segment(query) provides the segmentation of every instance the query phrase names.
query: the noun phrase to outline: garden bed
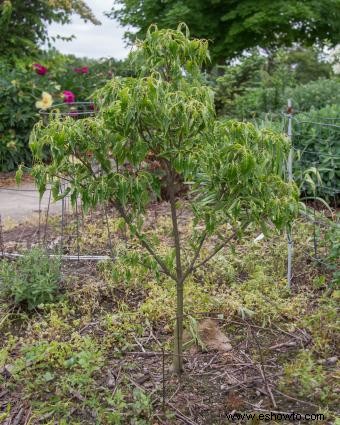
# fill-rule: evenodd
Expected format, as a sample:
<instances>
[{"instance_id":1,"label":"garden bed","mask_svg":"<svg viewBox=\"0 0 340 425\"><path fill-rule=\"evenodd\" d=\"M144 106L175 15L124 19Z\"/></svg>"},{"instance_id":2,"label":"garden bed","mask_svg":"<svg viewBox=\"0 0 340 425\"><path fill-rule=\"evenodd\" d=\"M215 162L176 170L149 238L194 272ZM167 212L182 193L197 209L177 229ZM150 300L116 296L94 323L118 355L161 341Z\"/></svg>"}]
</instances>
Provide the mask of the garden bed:
<instances>
[{"instance_id":1,"label":"garden bed","mask_svg":"<svg viewBox=\"0 0 340 425\"><path fill-rule=\"evenodd\" d=\"M192 345L185 351L183 376L179 379L172 372L172 343L174 310L174 284L162 275L157 277L135 261L130 254L143 252L135 241L127 242L125 231L113 211L107 210L108 220L115 260L101 263L85 262L63 262L59 298L52 304L41 305L29 313L24 306L14 306L10 299L3 298L0 309L0 363L1 367L0 386L1 424L73 423L94 424L128 423L149 424L227 424L227 414L241 412L271 412L325 413L325 423L332 423L337 405L336 380L336 345L335 308L338 292L327 286L332 276L323 272L303 255L303 239L310 231L301 221L295 225L297 234L295 272L292 292L287 291L285 279L286 243L284 236L273 234L257 243L253 242L258 233L255 229L237 244L234 250L226 249L189 280L186 286L187 339ZM65 226L64 252L76 252L78 246L81 253L111 254L104 211L96 211L79 221L81 231L76 239L77 219L70 215ZM158 250L165 251L171 242L170 225L166 204L153 205L148 214L147 231L151 236L157 221ZM32 224L3 232L4 244L12 244L20 252L24 247L24 239L28 238L32 246L42 243L42 233L38 239L38 225ZM229 338L232 350L211 350L206 340L202 342L198 330L201 322L212 321L221 333ZM47 246L60 235L60 222L54 218L49 224L45 239ZM189 226L190 217L184 204L181 216L182 230ZM325 276L320 287L320 275Z\"/></svg>"}]
</instances>

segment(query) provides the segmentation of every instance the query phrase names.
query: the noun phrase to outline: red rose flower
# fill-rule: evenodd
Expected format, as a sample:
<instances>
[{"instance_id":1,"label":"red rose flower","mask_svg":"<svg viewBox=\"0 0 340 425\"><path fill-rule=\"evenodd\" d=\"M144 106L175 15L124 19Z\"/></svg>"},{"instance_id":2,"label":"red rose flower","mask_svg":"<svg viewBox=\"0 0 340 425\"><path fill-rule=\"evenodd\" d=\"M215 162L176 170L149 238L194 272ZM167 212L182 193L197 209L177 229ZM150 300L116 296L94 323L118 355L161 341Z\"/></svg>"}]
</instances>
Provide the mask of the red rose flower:
<instances>
[{"instance_id":1,"label":"red rose flower","mask_svg":"<svg viewBox=\"0 0 340 425\"><path fill-rule=\"evenodd\" d=\"M33 65L33 67L38 75L45 75L47 73L48 69L44 66L43 66L40 64L37 63Z\"/></svg>"},{"instance_id":2,"label":"red rose flower","mask_svg":"<svg viewBox=\"0 0 340 425\"><path fill-rule=\"evenodd\" d=\"M63 92L64 98L64 102L67 103L71 103L75 102L75 96L73 92L71 91L66 90Z\"/></svg>"},{"instance_id":3,"label":"red rose flower","mask_svg":"<svg viewBox=\"0 0 340 425\"><path fill-rule=\"evenodd\" d=\"M87 66L83 66L85 67L76 68L73 70L77 73L82 74L87 74L89 72L89 68Z\"/></svg>"}]
</instances>

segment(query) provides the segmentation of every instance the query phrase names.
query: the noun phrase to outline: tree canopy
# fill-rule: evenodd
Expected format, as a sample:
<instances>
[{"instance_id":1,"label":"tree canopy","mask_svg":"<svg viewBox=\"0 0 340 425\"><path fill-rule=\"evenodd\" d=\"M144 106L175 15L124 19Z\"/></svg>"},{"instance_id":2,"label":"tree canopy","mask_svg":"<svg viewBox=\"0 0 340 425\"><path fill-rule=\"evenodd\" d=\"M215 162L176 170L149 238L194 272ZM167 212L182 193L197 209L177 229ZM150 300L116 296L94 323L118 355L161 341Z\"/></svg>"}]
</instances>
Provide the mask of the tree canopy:
<instances>
[{"instance_id":1,"label":"tree canopy","mask_svg":"<svg viewBox=\"0 0 340 425\"><path fill-rule=\"evenodd\" d=\"M340 0L303 0L299 1L291 0L240 0L169 0L165 1L153 0L117 0L109 15L117 18L122 25L131 26L138 30L135 32L127 31L126 36L130 41L135 39L144 37L150 24L155 23L160 27L177 27L178 23L184 21L189 26L193 36L208 39L211 43L210 49L213 61L220 61L237 56L245 50L257 46L271 49L283 46L290 46L294 43L310 46L315 43L323 44L325 41L335 45L340 41Z\"/></svg>"},{"instance_id":2,"label":"tree canopy","mask_svg":"<svg viewBox=\"0 0 340 425\"><path fill-rule=\"evenodd\" d=\"M64 24L69 23L73 13L77 14L85 21L89 21L95 24L100 24L93 14L91 10L83 0L4 0L0 5L0 35L1 39L0 50L0 56L5 56L9 57L18 56L32 55L39 45L45 42L48 38L46 23L57 22Z\"/></svg>"}]
</instances>

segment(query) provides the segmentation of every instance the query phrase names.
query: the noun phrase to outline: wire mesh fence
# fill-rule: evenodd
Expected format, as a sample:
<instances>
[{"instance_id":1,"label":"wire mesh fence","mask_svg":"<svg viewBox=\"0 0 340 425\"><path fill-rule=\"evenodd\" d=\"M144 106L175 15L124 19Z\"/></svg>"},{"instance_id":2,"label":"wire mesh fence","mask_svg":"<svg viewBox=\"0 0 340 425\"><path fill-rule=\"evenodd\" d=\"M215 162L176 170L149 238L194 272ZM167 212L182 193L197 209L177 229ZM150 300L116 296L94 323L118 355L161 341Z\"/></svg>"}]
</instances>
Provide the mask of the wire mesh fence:
<instances>
[{"instance_id":1,"label":"wire mesh fence","mask_svg":"<svg viewBox=\"0 0 340 425\"><path fill-rule=\"evenodd\" d=\"M301 212L301 219L305 221L309 229L310 237L306 237L304 244L304 254L321 267L326 272L333 273L333 280L338 278L336 271L339 265L340 245L340 227L338 210L340 189L339 185L340 177L340 117L331 117L317 116L316 112L309 120L307 114L294 114L290 104L288 104L288 109L286 131L292 142L292 147L288 161L288 178L290 177L296 182L300 189L302 205ZM294 259L292 245L294 238L294 233L288 232L288 272L287 277L289 287L294 276Z\"/></svg>"}]
</instances>

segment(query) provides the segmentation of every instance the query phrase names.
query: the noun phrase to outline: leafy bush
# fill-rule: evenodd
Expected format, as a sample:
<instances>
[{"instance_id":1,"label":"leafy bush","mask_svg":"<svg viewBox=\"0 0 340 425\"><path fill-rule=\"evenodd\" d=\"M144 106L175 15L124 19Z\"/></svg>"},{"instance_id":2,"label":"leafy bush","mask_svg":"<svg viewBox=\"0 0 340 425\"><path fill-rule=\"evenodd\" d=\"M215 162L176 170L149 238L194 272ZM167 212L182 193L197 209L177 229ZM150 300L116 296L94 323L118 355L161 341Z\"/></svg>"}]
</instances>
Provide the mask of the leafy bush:
<instances>
[{"instance_id":1,"label":"leafy bush","mask_svg":"<svg viewBox=\"0 0 340 425\"><path fill-rule=\"evenodd\" d=\"M299 85L293 88L288 88L285 92L285 102L288 98L292 99L294 109L302 111L308 111L312 109L320 109L332 104L339 105L340 103L340 80L336 79L318 79L320 80L312 81L303 85Z\"/></svg>"},{"instance_id":2,"label":"leafy bush","mask_svg":"<svg viewBox=\"0 0 340 425\"><path fill-rule=\"evenodd\" d=\"M26 64L19 62L15 68L1 61L0 66L0 171L9 171L14 169L18 163L23 162L28 163L31 156L28 149L28 139L31 129L38 118L37 108L35 107L35 103L41 95L43 91L54 94L58 88L57 83L38 75Z\"/></svg>"},{"instance_id":3,"label":"leafy bush","mask_svg":"<svg viewBox=\"0 0 340 425\"><path fill-rule=\"evenodd\" d=\"M25 304L30 311L38 306L38 305L55 301L59 282L61 277L60 272L60 260L49 258L43 250L39 249L33 249L25 254L17 262L3 261L0 267L0 291L6 296L10 296L13 300L15 304Z\"/></svg>"},{"instance_id":4,"label":"leafy bush","mask_svg":"<svg viewBox=\"0 0 340 425\"><path fill-rule=\"evenodd\" d=\"M285 54L282 51L270 59L263 56L255 51L250 57L242 58L241 63L224 68L224 75L217 78L216 93L216 105L219 112L231 117L244 118L255 117L264 112L276 111L282 108L285 87L294 84L294 76L287 65L284 61Z\"/></svg>"},{"instance_id":5,"label":"leafy bush","mask_svg":"<svg viewBox=\"0 0 340 425\"><path fill-rule=\"evenodd\" d=\"M248 87L241 96L235 96L234 100L225 101L224 110L228 114L241 118L261 117L264 113L273 112L279 113L286 109L287 99L292 99L293 109L301 111L308 111L312 109L319 109L326 106L340 103L340 83L338 79L322 79L310 82L306 84L292 87L287 87L287 78L284 78L284 70L281 76L277 74L267 79L266 83L262 80L259 87Z\"/></svg>"},{"instance_id":6,"label":"leafy bush","mask_svg":"<svg viewBox=\"0 0 340 425\"><path fill-rule=\"evenodd\" d=\"M38 110L36 103L41 97L43 92L50 94L54 103L62 103L64 99L63 90L71 91L74 95L76 101L84 101L89 98L93 90L97 89L115 74L122 72L123 64L112 60L99 61L78 59L71 56L66 56L54 51L42 55L39 60L42 65L38 68L28 61L17 61L15 66L4 61L0 63L0 171L11 171L22 162L29 165L31 156L28 146L29 135L35 122L39 119Z\"/></svg>"},{"instance_id":7,"label":"leafy bush","mask_svg":"<svg viewBox=\"0 0 340 425\"><path fill-rule=\"evenodd\" d=\"M315 194L328 199L333 200L336 194L336 191L339 186L340 174L340 130L339 126L340 122L340 105L332 105L319 110L312 110L307 113L302 113L295 116L293 128L293 146L300 152L294 161L295 177L296 181L299 182L305 192L311 195Z\"/></svg>"}]
</instances>

